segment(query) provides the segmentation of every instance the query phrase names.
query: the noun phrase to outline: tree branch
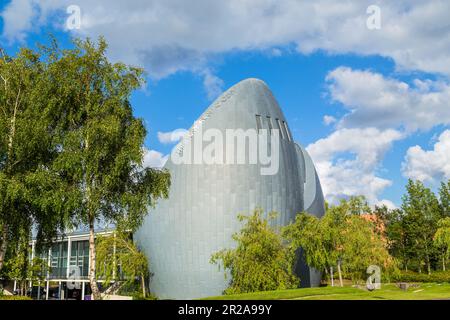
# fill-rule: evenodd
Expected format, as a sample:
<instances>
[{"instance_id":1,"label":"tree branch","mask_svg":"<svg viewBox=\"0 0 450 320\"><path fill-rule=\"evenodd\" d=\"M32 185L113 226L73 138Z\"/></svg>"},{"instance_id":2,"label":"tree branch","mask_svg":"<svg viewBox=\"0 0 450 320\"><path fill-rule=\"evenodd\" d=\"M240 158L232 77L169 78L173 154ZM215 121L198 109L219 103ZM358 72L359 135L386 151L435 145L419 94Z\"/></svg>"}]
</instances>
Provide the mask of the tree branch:
<instances>
[{"instance_id":1,"label":"tree branch","mask_svg":"<svg viewBox=\"0 0 450 320\"><path fill-rule=\"evenodd\" d=\"M11 124L9 140L8 145L8 162L10 161L12 153L14 136L15 136L15 130L17 111L19 106L20 100L20 98L21 90L19 86L18 92L15 103L14 108L13 116L11 120ZM11 165L8 167L11 168Z\"/></svg>"}]
</instances>

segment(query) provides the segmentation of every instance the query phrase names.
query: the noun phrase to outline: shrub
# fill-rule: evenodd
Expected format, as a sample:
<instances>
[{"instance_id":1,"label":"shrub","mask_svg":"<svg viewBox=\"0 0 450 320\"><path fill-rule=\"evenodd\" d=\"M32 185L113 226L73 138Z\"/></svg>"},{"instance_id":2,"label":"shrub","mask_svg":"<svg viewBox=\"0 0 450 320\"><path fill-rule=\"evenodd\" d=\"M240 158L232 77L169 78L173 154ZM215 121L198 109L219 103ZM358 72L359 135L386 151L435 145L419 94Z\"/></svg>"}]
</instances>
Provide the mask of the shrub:
<instances>
[{"instance_id":1,"label":"shrub","mask_svg":"<svg viewBox=\"0 0 450 320\"><path fill-rule=\"evenodd\" d=\"M145 298L143 296L141 292L136 292L136 293L132 295L134 301L135 300L157 300L159 299L155 296L151 294L147 294Z\"/></svg>"},{"instance_id":2,"label":"shrub","mask_svg":"<svg viewBox=\"0 0 450 320\"><path fill-rule=\"evenodd\" d=\"M450 271L438 271L434 272L429 275L425 273L420 273L409 271L403 271L396 274L392 277L392 280L398 282L432 282L437 283L450 282Z\"/></svg>"}]
</instances>

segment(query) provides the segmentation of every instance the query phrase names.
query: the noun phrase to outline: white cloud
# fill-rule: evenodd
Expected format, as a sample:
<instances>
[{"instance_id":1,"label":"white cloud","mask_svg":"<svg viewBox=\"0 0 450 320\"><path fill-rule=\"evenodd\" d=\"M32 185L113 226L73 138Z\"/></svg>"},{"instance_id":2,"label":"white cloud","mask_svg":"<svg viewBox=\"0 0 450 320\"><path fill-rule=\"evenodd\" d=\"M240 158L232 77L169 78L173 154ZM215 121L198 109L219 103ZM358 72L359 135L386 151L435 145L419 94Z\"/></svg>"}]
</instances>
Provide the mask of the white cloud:
<instances>
[{"instance_id":1,"label":"white cloud","mask_svg":"<svg viewBox=\"0 0 450 320\"><path fill-rule=\"evenodd\" d=\"M375 205L379 206L383 206L383 205L387 207L388 209L392 210L398 208L392 201L385 199L381 200Z\"/></svg>"},{"instance_id":2,"label":"white cloud","mask_svg":"<svg viewBox=\"0 0 450 320\"><path fill-rule=\"evenodd\" d=\"M412 86L398 80L387 78L380 74L369 71L353 70L346 67L339 67L328 74L326 78L331 98L341 103L350 112L339 121L338 127L361 127L374 126L380 128L405 128L409 133L419 129L426 130L440 124L450 124L450 85L440 81L423 80L415 79Z\"/></svg>"},{"instance_id":3,"label":"white cloud","mask_svg":"<svg viewBox=\"0 0 450 320\"><path fill-rule=\"evenodd\" d=\"M305 1L293 0L240 0L220 1L200 0L193 2L181 0L152 1L133 0L123 1L99 0L78 0L82 15L81 29L73 31L74 35L96 37L104 35L109 44L109 54L112 59L146 67L152 78L159 79L179 71L191 71L203 77L205 89L210 98L218 95L222 88L222 81L211 73L211 62L227 52L250 51L273 52L277 56L285 51L277 49L293 44L298 52L306 54L319 50L334 54L355 53L365 55L376 54L393 59L398 70L417 70L450 76L450 28L448 22L450 2L445 0L419 1L398 0L380 3L382 24L380 30L369 30L366 26L366 9L373 1L338 2L330 0ZM392 142L399 139L399 130L406 129L408 133L420 129L426 130L436 125L450 123L450 88L445 81L415 80L412 85L368 71L356 71L346 68L338 68L330 73L327 78L332 99L342 103L349 112L341 119L337 119L337 131L311 145L325 189L329 195L349 195L364 192L374 201L390 181L376 176L376 169ZM36 32L50 20L64 28L67 6L73 4L72 0L15 0L1 12L4 25L2 38L11 41L23 41L28 32ZM163 155L155 151L147 156L152 159L164 159ZM346 159L342 154L354 154L356 159ZM331 124L334 120L324 118L324 122ZM322 151L320 145L332 149Z\"/></svg>"},{"instance_id":4,"label":"white cloud","mask_svg":"<svg viewBox=\"0 0 450 320\"><path fill-rule=\"evenodd\" d=\"M322 49L331 53L347 53L352 52L365 55L377 54L392 58L399 69L417 70L450 74L450 43L448 17L450 2L444 0L424 1L399 0L380 3L382 24L380 30L369 30L366 26L367 15L366 10L369 5L373 4L373 0L345 2L338 2L330 0L305 1L291 0L280 1L270 0L239 0L221 1L199 0L194 3L181 0L151 1L134 0L124 1L98 0L78 0L76 4L82 9L82 26L75 34L94 37L104 35L109 42L112 56L128 63L144 65L153 76L161 77L180 70L203 70L212 56L234 50L268 50L293 43L299 52L308 53ZM31 31L36 20L45 21L50 16L59 15L59 23L62 29L65 9L73 0L13 0L25 9L27 3L33 3L39 8L37 17L29 14L29 10L5 10L3 14L5 25L3 37L11 40L23 38L24 33Z\"/></svg>"},{"instance_id":5,"label":"white cloud","mask_svg":"<svg viewBox=\"0 0 450 320\"><path fill-rule=\"evenodd\" d=\"M2 36L11 41L16 40L20 42L24 41L26 37L26 31L31 30L33 21L37 13L32 2L28 0L16 0L9 3L5 8L1 14L3 21L4 26Z\"/></svg>"},{"instance_id":6,"label":"white cloud","mask_svg":"<svg viewBox=\"0 0 450 320\"><path fill-rule=\"evenodd\" d=\"M450 179L450 130L443 131L434 145L433 150L424 150L418 145L409 148L405 156L405 160L402 164L402 170L405 177L423 181L433 182Z\"/></svg>"},{"instance_id":7,"label":"white cloud","mask_svg":"<svg viewBox=\"0 0 450 320\"><path fill-rule=\"evenodd\" d=\"M391 146L393 141L405 138L418 130L426 131L438 125L450 125L450 85L442 81L413 79L410 84L381 75L368 70L355 70L345 67L340 67L328 73L326 78L330 98L340 103L348 112L337 121L337 130L327 138L318 141L310 147L317 160L319 173L329 198L336 198L363 193L374 205L378 202L392 205L385 200L378 201L378 196L392 181L377 177L376 172L386 152ZM431 181L437 177L450 176L450 151L449 142L444 144L445 136L442 135L434 151L424 151L418 145L409 149L403 164L403 175L417 179ZM340 159L340 154L349 152L357 155L354 160ZM367 130L371 127L377 129Z\"/></svg>"},{"instance_id":8,"label":"white cloud","mask_svg":"<svg viewBox=\"0 0 450 320\"><path fill-rule=\"evenodd\" d=\"M181 140L188 131L185 129L180 128L169 132L158 132L157 134L159 142L165 144L171 144L176 143Z\"/></svg>"},{"instance_id":9,"label":"white cloud","mask_svg":"<svg viewBox=\"0 0 450 320\"><path fill-rule=\"evenodd\" d=\"M143 165L144 167L161 168L164 166L168 158L168 155L164 155L161 153L157 151L144 148L144 158Z\"/></svg>"},{"instance_id":10,"label":"white cloud","mask_svg":"<svg viewBox=\"0 0 450 320\"><path fill-rule=\"evenodd\" d=\"M223 88L224 84L223 80L219 78L213 74L208 70L205 70L203 74L204 78L203 83L205 89L208 97L208 99L212 100L216 98L223 92Z\"/></svg>"},{"instance_id":11,"label":"white cloud","mask_svg":"<svg viewBox=\"0 0 450 320\"><path fill-rule=\"evenodd\" d=\"M352 129L339 129L327 137L319 140L307 147L308 151L315 163L326 199L332 203L336 203L339 199L355 195L365 195L371 204L375 204L379 202L378 198L384 189L392 184L390 180L379 177L376 174L386 151L389 150L393 142L402 138L402 134L398 130L389 129L382 131L375 128L370 128L360 129L354 128Z\"/></svg>"},{"instance_id":12,"label":"white cloud","mask_svg":"<svg viewBox=\"0 0 450 320\"><path fill-rule=\"evenodd\" d=\"M323 123L328 126L329 125L336 122L337 120L336 118L330 115L325 115L323 118Z\"/></svg>"},{"instance_id":13,"label":"white cloud","mask_svg":"<svg viewBox=\"0 0 450 320\"><path fill-rule=\"evenodd\" d=\"M326 138L320 139L314 143L308 146L308 151L316 161L323 161L332 158L335 154L339 154L349 152L356 154L358 161L366 167L373 167L382 160L383 154L391 147L391 143L402 138L402 134L398 130L389 129L382 131L376 128L366 128L362 129L354 128L350 129L344 128L334 132Z\"/></svg>"}]
</instances>

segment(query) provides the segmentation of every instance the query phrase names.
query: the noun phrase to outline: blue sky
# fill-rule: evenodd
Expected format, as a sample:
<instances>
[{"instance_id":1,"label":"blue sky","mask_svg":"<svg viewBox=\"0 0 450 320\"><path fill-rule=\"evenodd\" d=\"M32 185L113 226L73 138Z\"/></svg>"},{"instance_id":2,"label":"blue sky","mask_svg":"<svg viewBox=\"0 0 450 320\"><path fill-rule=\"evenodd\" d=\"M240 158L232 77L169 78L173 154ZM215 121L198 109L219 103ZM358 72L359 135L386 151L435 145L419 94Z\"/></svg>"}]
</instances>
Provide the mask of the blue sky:
<instances>
[{"instance_id":1,"label":"blue sky","mask_svg":"<svg viewBox=\"0 0 450 320\"><path fill-rule=\"evenodd\" d=\"M132 100L136 115L145 119L148 131L146 142L148 164L161 165L176 141L167 142L160 133L169 133L179 128L187 129L219 94L240 80L251 77L260 78L268 84L281 106L296 140L306 147L315 161L326 197L331 201L357 194L365 194L372 204L384 203L390 206L399 205L407 178L419 179L435 189L439 181L450 179L450 56L450 26L448 22L450 6L447 1L351 1L340 5L324 0L312 3L307 1L277 1L265 0L231 1L224 3L199 0L188 6L186 1L95 1L12 0L0 1L0 45L12 54L21 46L31 46L48 40L47 34L51 32L67 47L72 36L96 38L102 34L110 44L108 53L111 59L144 67L148 73L147 87L133 94ZM74 29L68 29L68 20L75 16L65 10L74 3L80 10L80 24ZM367 25L367 20L374 17L379 24L374 28ZM376 4L377 13L367 9L371 4Z\"/></svg>"}]
</instances>

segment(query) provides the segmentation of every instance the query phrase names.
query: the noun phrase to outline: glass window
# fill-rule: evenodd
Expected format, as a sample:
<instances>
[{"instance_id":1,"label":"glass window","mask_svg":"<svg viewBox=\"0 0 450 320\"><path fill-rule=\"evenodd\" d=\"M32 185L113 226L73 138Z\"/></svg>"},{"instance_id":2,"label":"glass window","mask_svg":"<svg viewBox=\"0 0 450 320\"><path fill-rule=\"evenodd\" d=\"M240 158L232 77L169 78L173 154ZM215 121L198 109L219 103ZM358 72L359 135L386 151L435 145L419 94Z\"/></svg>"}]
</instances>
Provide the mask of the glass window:
<instances>
[{"instance_id":1,"label":"glass window","mask_svg":"<svg viewBox=\"0 0 450 320\"><path fill-rule=\"evenodd\" d=\"M71 266L75 266L79 267L80 272L80 276L85 277L89 276L88 275L89 259L89 242L86 240L82 241L73 241L71 247L70 267Z\"/></svg>"},{"instance_id":2,"label":"glass window","mask_svg":"<svg viewBox=\"0 0 450 320\"><path fill-rule=\"evenodd\" d=\"M283 121L283 123L287 139L290 141L291 141L291 138L288 127L285 121Z\"/></svg>"},{"instance_id":3,"label":"glass window","mask_svg":"<svg viewBox=\"0 0 450 320\"><path fill-rule=\"evenodd\" d=\"M270 116L267 116L267 120L269 132L269 134L272 134L272 130L273 128L271 118Z\"/></svg>"},{"instance_id":4,"label":"glass window","mask_svg":"<svg viewBox=\"0 0 450 320\"><path fill-rule=\"evenodd\" d=\"M256 122L258 134L259 134L261 129L262 129L262 122L261 117L260 115L256 115Z\"/></svg>"},{"instance_id":5,"label":"glass window","mask_svg":"<svg viewBox=\"0 0 450 320\"><path fill-rule=\"evenodd\" d=\"M281 138L284 139L285 137L284 133L282 129L280 119L277 118L276 120L277 126L277 128L279 131Z\"/></svg>"},{"instance_id":6,"label":"glass window","mask_svg":"<svg viewBox=\"0 0 450 320\"><path fill-rule=\"evenodd\" d=\"M50 263L51 271L51 278L64 278L66 277L68 249L68 244L67 240L62 242L54 243L51 249Z\"/></svg>"}]
</instances>

